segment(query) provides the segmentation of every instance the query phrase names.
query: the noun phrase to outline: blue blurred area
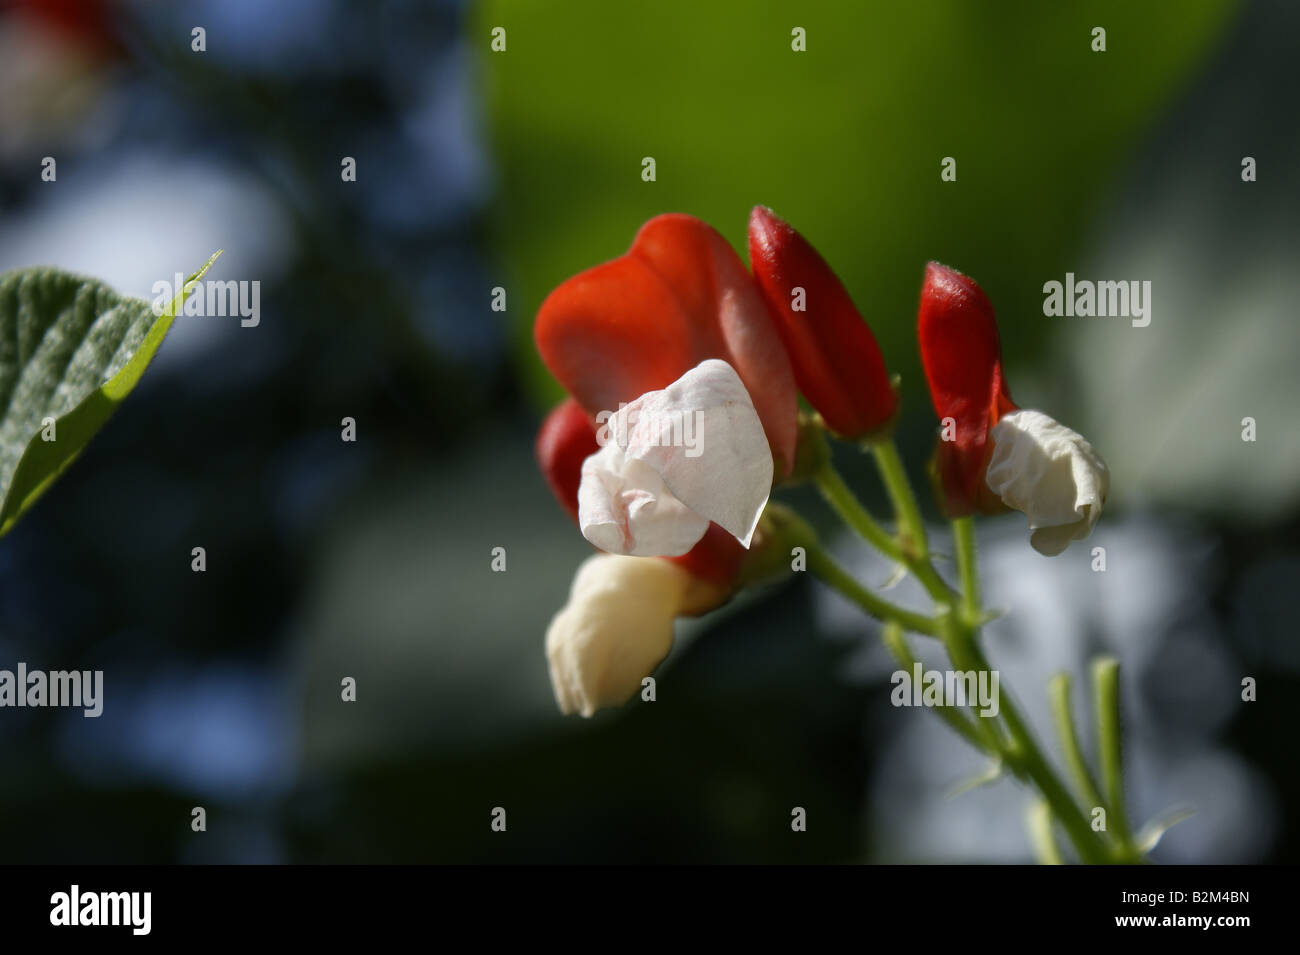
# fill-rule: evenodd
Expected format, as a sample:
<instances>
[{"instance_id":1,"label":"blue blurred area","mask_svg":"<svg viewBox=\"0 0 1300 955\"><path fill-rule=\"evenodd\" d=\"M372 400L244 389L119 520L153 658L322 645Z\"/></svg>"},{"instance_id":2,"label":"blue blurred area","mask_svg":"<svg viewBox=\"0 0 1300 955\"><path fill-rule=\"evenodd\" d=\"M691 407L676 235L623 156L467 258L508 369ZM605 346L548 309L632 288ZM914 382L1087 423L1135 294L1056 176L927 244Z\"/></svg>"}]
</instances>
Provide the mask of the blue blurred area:
<instances>
[{"instance_id":1,"label":"blue blurred area","mask_svg":"<svg viewBox=\"0 0 1300 955\"><path fill-rule=\"evenodd\" d=\"M365 500L376 475L437 466L479 422L517 417L502 355L503 332L487 305L484 249L476 236L491 177L476 123L471 66L460 35L460 4L293 2L10 4L0 5L5 121L0 140L0 269L47 263L101 277L126 293L152 299L152 284L192 270L219 246L226 250L210 278L260 281L262 320L253 328L222 317L182 317L134 398L35 514L0 547L0 647L8 666L103 668L108 702L100 719L33 710L0 719L0 762L13 786L0 788L10 821L112 791L124 797L120 834L100 833L97 859L281 859L280 836L253 839L249 852L182 849L189 809L166 838L150 837L173 799L205 805L211 811L283 801L299 779L303 689L295 665L292 633L332 521L348 501ZM56 857L80 837L69 831L51 850L39 824L25 824L17 858ZM46 155L58 160L55 183L31 175ZM189 570L193 546L208 550L207 572ZM359 441L340 441L343 417L358 421ZM357 182L340 181L343 156L357 160ZM206 51L189 49L195 25L206 29Z\"/></svg>"},{"instance_id":2,"label":"blue blurred area","mask_svg":"<svg viewBox=\"0 0 1300 955\"><path fill-rule=\"evenodd\" d=\"M273 795L287 787L296 776L296 741L289 736L296 724L285 668L224 664L213 661L196 671L171 666L154 670L142 684L119 681L112 685L113 705L98 718L88 719L77 713L68 714L61 727L60 756L69 773L94 786L114 787L143 781L159 783L173 789L204 794L221 801Z\"/></svg>"}]
</instances>

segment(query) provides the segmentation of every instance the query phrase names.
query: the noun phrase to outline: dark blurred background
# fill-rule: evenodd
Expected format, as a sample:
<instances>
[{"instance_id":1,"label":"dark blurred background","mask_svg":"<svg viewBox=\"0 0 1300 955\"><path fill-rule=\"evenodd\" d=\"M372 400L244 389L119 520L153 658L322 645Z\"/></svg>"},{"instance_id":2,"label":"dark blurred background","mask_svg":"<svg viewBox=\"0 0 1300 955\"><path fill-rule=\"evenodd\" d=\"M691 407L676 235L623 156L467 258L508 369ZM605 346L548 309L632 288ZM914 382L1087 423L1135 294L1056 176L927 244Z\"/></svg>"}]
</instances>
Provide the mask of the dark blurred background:
<instances>
[{"instance_id":1,"label":"dark blurred background","mask_svg":"<svg viewBox=\"0 0 1300 955\"><path fill-rule=\"evenodd\" d=\"M133 296L225 249L210 278L261 281L261 322L182 317L137 391L60 482L0 545L0 667L103 669L105 711L0 710L0 862L596 861L1026 861L1025 795L1006 782L949 798L952 785L981 767L929 714L893 709L875 628L804 579L745 595L722 612L683 625L657 699L584 722L560 717L551 698L541 640L587 547L538 477L530 448L539 417L560 395L531 351L531 319L545 292L573 273L624 251L642 220L669 210L705 217L741 248L749 207L765 202L807 234L842 276L904 381L903 451L918 482L934 429L914 343L915 303L924 262L937 258L976 276L997 306L1014 395L1083 431L1112 465L1112 505L1089 544L1050 561L1030 551L1019 514L980 526L985 590L1009 615L989 629L989 652L1046 737L1045 679L1104 650L1123 659L1130 785L1139 822L1180 804L1199 812L1166 835L1154 858L1172 862L1297 861L1299 654L1292 613L1300 572L1300 389L1294 287L1300 205L1299 8L1282 0L1136 4L557 2L542 4L335 0L0 0L0 270L46 263L96 276ZM1154 281L1153 323L1042 317L1042 284L1065 275ZM868 502L884 507L869 464L847 450L842 465ZM874 584L890 576L849 539L835 545ZM802 488L782 496L833 534L817 498ZM1092 544L1108 548L1107 573L1090 571ZM808 832L790 832L791 806L808 809ZM1240 702L1242 677L1258 680L1259 702ZM1241 182L1241 157L1257 158L1258 182ZM508 832L489 831L494 806L507 808ZM1258 420L1258 442L1239 439L1245 415ZM207 549L207 572L190 571L192 547ZM957 182L939 181L944 156L957 159ZM193 806L207 809L207 832L190 831ZM495 546L507 548L508 572L490 571ZM342 418L357 420L357 442L340 441ZM340 701L342 678L357 680L357 702ZM657 181L641 181L642 157L656 157ZM807 52L790 50L793 27L807 30ZM356 158L357 181L341 181L342 157ZM45 156L57 158L57 181L40 179ZM1093 27L1107 29L1106 52L1091 50ZM489 307L496 286L508 290L504 314Z\"/></svg>"}]
</instances>

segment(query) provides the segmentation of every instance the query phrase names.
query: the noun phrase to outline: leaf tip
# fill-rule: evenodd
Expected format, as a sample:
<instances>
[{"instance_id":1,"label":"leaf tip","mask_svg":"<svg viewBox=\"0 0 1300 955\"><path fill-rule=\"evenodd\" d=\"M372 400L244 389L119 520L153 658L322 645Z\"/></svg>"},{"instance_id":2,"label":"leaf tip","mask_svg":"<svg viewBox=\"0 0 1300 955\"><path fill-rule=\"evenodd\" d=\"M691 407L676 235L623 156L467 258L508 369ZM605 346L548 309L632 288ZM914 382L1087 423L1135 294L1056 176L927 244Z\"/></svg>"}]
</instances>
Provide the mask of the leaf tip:
<instances>
[{"instance_id":1,"label":"leaf tip","mask_svg":"<svg viewBox=\"0 0 1300 955\"><path fill-rule=\"evenodd\" d=\"M186 280L185 285L186 290L193 283L201 279L211 267L216 260L223 254L224 250L220 248L214 252L198 271L193 274Z\"/></svg>"}]
</instances>

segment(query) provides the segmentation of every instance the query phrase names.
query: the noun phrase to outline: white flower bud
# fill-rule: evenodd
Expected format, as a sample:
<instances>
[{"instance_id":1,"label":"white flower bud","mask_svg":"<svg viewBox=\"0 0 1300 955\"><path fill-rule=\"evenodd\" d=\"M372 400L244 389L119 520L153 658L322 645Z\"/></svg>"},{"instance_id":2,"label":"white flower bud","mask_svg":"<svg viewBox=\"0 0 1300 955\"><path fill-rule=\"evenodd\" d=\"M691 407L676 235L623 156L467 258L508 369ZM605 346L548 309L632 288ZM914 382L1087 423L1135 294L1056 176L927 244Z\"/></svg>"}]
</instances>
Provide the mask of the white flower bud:
<instances>
[{"instance_id":1,"label":"white flower bud","mask_svg":"<svg viewBox=\"0 0 1300 955\"><path fill-rule=\"evenodd\" d=\"M580 567L573 581L568 604L555 615L547 631L546 650L552 684L560 711L589 717L600 707L618 705L631 698L672 648L674 618L704 612L727 598L724 589L698 579L676 564L662 559L600 554L589 557Z\"/></svg>"},{"instance_id":2,"label":"white flower bud","mask_svg":"<svg viewBox=\"0 0 1300 955\"><path fill-rule=\"evenodd\" d=\"M1039 411L1021 410L1004 415L990 433L995 446L986 473L987 486L1008 506L1027 515L1034 549L1047 556L1061 554L1072 540L1087 538L1099 517L1108 492L1109 477L1106 464L1082 436Z\"/></svg>"}]
</instances>

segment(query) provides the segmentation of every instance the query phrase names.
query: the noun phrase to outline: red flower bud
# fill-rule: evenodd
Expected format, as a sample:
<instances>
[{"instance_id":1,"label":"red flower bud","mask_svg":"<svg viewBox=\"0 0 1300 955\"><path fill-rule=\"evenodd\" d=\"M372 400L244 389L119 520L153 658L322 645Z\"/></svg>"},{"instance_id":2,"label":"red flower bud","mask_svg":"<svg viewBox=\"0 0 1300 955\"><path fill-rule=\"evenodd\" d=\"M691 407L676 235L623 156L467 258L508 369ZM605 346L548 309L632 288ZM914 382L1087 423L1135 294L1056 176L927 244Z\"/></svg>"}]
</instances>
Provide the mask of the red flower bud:
<instances>
[{"instance_id":1,"label":"red flower bud","mask_svg":"<svg viewBox=\"0 0 1300 955\"><path fill-rule=\"evenodd\" d=\"M847 437L859 437L884 428L895 416L899 402L877 342L843 286L829 266L800 233L763 206L754 207L749 224L749 246L753 271L769 305L778 317L777 326L793 366L795 378L802 393L834 432ZM803 309L795 310L797 290L802 289Z\"/></svg>"},{"instance_id":2,"label":"red flower bud","mask_svg":"<svg viewBox=\"0 0 1300 955\"><path fill-rule=\"evenodd\" d=\"M544 420L536 438L535 449L540 469L547 483L559 502L576 522L578 513L578 490L581 479L581 467L584 460L599 449L594 426L584 409L572 398L567 398L553 409Z\"/></svg>"},{"instance_id":3,"label":"red flower bud","mask_svg":"<svg viewBox=\"0 0 1300 955\"><path fill-rule=\"evenodd\" d=\"M988 432L1004 413L1015 410L1002 376L1000 342L994 311L985 294L971 278L935 261L927 265L917 320L921 354L935 410L942 422L935 462L946 511L951 518L979 511L994 512L1006 509L984 483L990 450Z\"/></svg>"}]
</instances>

